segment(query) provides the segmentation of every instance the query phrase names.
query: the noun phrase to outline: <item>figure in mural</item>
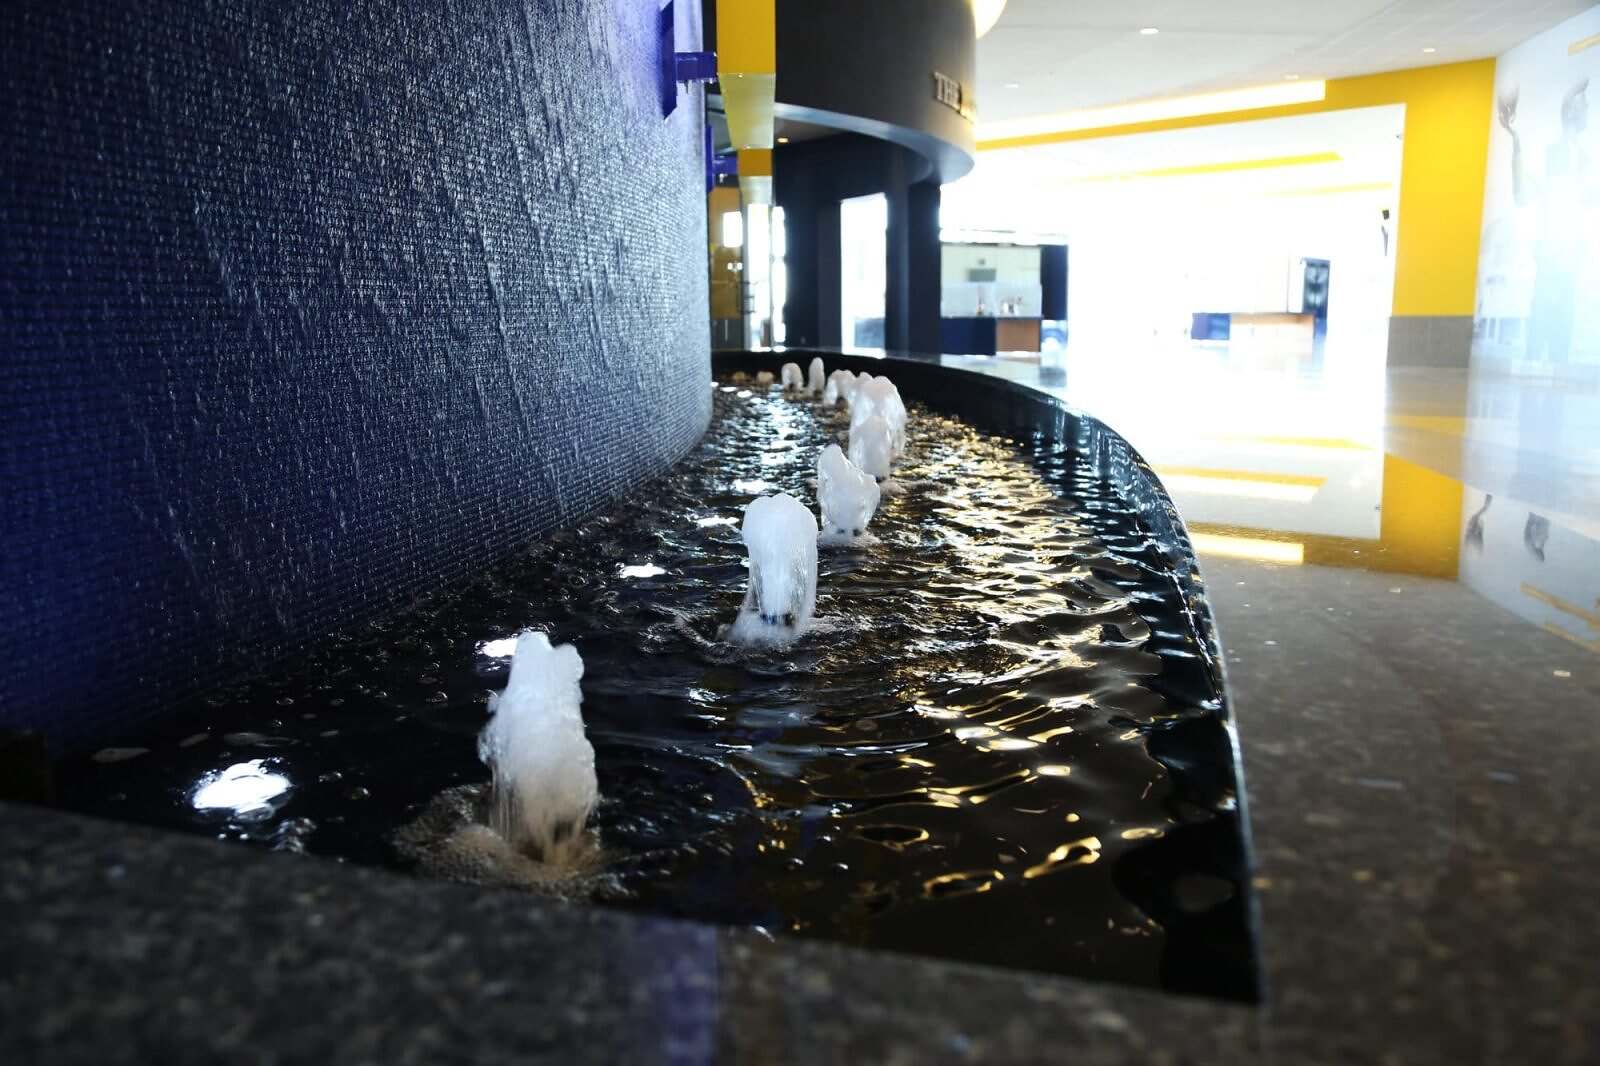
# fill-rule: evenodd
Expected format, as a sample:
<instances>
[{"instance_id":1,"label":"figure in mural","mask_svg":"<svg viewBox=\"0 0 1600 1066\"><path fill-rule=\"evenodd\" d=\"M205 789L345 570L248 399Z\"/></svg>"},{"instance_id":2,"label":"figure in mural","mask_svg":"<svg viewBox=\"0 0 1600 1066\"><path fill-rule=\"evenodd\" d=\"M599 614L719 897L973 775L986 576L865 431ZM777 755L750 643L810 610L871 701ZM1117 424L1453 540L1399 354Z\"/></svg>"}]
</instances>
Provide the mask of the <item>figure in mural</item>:
<instances>
[{"instance_id":1,"label":"figure in mural","mask_svg":"<svg viewBox=\"0 0 1600 1066\"><path fill-rule=\"evenodd\" d=\"M1492 494L1486 494L1483 502L1479 509L1470 516L1464 538L1466 544L1481 554L1483 550L1485 538L1485 516L1492 504L1494 498Z\"/></svg>"},{"instance_id":2,"label":"figure in mural","mask_svg":"<svg viewBox=\"0 0 1600 1066\"><path fill-rule=\"evenodd\" d=\"M1540 564L1546 561L1546 546L1549 539L1551 525L1548 518L1530 511L1525 524L1523 536L1524 545Z\"/></svg>"},{"instance_id":3,"label":"figure in mural","mask_svg":"<svg viewBox=\"0 0 1600 1066\"><path fill-rule=\"evenodd\" d=\"M1543 361L1565 364L1571 352L1576 302L1576 289L1584 252L1583 228L1577 224L1584 206L1596 200L1596 174L1581 138L1587 127L1587 77L1570 86L1561 103L1561 136L1545 150L1543 171L1535 172L1530 166L1516 126L1520 87L1514 86L1498 100L1498 120L1512 138L1513 193L1517 207L1536 206L1537 215L1534 292L1528 318L1527 357Z\"/></svg>"}]
</instances>

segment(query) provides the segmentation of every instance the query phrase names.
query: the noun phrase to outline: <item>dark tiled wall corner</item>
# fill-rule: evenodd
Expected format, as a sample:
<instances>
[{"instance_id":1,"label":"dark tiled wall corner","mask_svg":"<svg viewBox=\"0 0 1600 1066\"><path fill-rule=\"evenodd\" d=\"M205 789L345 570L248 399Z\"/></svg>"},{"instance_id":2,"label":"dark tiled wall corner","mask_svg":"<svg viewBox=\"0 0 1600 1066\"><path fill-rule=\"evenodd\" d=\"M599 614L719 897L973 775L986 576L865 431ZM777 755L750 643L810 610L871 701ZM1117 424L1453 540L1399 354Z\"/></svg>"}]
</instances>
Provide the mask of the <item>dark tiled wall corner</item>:
<instances>
[{"instance_id":1,"label":"dark tiled wall corner","mask_svg":"<svg viewBox=\"0 0 1600 1066\"><path fill-rule=\"evenodd\" d=\"M700 107L691 95L664 121L657 102L655 0L312 0L291 4L177 0L127 7L84 0L8 3L0 20L0 450L0 728L40 727L60 743L88 742L194 694L217 679L472 570L661 473L699 438L710 417ZM679 41L697 39L698 5L679 3Z\"/></svg>"}]
</instances>

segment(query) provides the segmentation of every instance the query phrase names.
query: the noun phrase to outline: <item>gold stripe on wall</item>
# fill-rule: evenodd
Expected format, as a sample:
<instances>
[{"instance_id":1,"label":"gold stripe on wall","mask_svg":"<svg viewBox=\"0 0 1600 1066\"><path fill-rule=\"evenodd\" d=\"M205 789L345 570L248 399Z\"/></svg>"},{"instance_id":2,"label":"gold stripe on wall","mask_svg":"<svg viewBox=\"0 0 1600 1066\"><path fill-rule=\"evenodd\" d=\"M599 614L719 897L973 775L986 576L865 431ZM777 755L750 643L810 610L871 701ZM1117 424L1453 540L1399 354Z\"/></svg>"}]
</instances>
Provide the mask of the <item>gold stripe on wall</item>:
<instances>
[{"instance_id":1,"label":"gold stripe on wall","mask_svg":"<svg viewBox=\"0 0 1600 1066\"><path fill-rule=\"evenodd\" d=\"M1528 582L1523 582L1519 588L1523 595L1544 603L1587 624L1590 628L1600 631L1600 614L1583 608L1554 594L1547 592Z\"/></svg>"}]
</instances>

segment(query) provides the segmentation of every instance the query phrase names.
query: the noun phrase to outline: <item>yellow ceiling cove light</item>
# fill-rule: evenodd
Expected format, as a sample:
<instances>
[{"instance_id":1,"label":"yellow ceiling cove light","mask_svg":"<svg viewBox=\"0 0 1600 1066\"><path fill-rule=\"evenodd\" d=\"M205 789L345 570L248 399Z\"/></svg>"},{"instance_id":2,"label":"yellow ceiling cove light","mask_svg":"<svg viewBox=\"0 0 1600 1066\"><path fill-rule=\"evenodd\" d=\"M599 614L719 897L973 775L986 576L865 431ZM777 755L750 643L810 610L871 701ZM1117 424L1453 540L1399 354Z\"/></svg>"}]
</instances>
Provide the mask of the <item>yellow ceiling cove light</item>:
<instances>
[{"instance_id":1,"label":"yellow ceiling cove light","mask_svg":"<svg viewBox=\"0 0 1600 1066\"><path fill-rule=\"evenodd\" d=\"M1299 542L1281 541L1258 538L1195 532L1191 532L1190 538L1196 553L1298 566L1304 562L1304 545Z\"/></svg>"},{"instance_id":2,"label":"yellow ceiling cove light","mask_svg":"<svg viewBox=\"0 0 1600 1066\"><path fill-rule=\"evenodd\" d=\"M991 30L1000 17L1006 5L1006 0L971 0L975 23L976 37L981 39Z\"/></svg>"},{"instance_id":3,"label":"yellow ceiling cove light","mask_svg":"<svg viewBox=\"0 0 1600 1066\"><path fill-rule=\"evenodd\" d=\"M1028 117L981 124L977 131L980 149L990 146L984 142L1019 140L1036 136L1047 142L1049 135L1184 118L1318 102L1326 98L1326 82L1319 79L1280 82L1276 84ZM993 147L1013 147L1022 145L1002 144Z\"/></svg>"}]
</instances>

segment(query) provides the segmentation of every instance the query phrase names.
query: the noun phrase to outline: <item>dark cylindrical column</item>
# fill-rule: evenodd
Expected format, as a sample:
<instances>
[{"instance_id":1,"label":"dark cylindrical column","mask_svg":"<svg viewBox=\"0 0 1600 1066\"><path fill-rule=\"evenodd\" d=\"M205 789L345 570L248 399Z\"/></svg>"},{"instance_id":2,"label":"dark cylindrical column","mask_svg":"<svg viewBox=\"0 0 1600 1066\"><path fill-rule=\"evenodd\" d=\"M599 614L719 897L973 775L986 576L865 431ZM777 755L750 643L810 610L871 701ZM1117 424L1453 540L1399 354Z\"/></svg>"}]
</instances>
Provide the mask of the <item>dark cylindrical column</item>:
<instances>
[{"instance_id":1,"label":"dark cylindrical column","mask_svg":"<svg viewBox=\"0 0 1600 1066\"><path fill-rule=\"evenodd\" d=\"M1068 247L1064 245L1045 245L1040 248L1040 277L1042 293L1042 318L1046 320L1065 321L1068 315Z\"/></svg>"},{"instance_id":2,"label":"dark cylindrical column","mask_svg":"<svg viewBox=\"0 0 1600 1066\"><path fill-rule=\"evenodd\" d=\"M913 352L934 353L940 351L941 257L940 220L941 186L937 181L928 180L910 185L908 200L909 240L909 336L907 348Z\"/></svg>"},{"instance_id":3,"label":"dark cylindrical column","mask_svg":"<svg viewBox=\"0 0 1600 1066\"><path fill-rule=\"evenodd\" d=\"M819 335L817 228L817 211L815 203L805 199L796 198L783 203L786 250L787 293L781 314L785 325L785 342L790 345L805 346L820 344Z\"/></svg>"},{"instance_id":4,"label":"dark cylindrical column","mask_svg":"<svg viewBox=\"0 0 1600 1066\"><path fill-rule=\"evenodd\" d=\"M909 189L902 152L892 150L886 160L884 190L887 207L884 344L889 351L905 351L910 347L910 206Z\"/></svg>"},{"instance_id":5,"label":"dark cylindrical column","mask_svg":"<svg viewBox=\"0 0 1600 1066\"><path fill-rule=\"evenodd\" d=\"M816 264L814 297L818 330L817 344L824 347L840 347L844 344L842 325L841 289L842 284L841 217L839 200L829 200L819 205L814 214L814 223Z\"/></svg>"}]
</instances>

